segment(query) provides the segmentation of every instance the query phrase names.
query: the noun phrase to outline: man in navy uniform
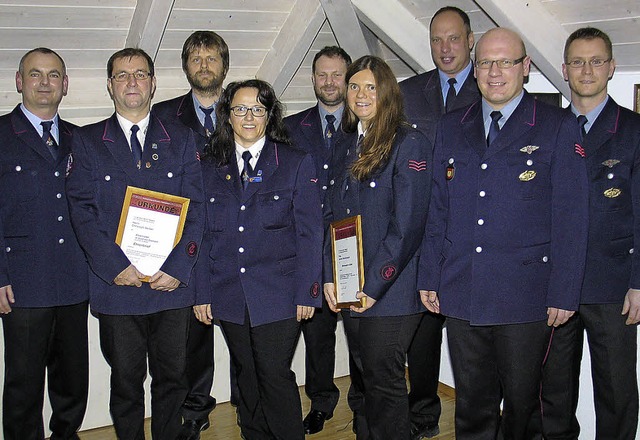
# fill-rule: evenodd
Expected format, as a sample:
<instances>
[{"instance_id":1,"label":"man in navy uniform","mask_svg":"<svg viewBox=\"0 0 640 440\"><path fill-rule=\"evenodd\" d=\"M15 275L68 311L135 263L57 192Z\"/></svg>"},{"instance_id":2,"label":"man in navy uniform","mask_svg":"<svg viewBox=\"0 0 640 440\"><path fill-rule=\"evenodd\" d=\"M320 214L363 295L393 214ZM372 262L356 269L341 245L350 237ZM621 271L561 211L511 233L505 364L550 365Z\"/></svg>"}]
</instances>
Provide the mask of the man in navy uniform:
<instances>
[{"instance_id":1,"label":"man in navy uniform","mask_svg":"<svg viewBox=\"0 0 640 440\"><path fill-rule=\"evenodd\" d=\"M539 397L542 365L550 334L549 326L561 325L577 310L586 254L588 197L584 151L579 144L579 131L575 118L559 109L536 101L523 90L524 79L528 75L531 61L519 36L506 28L494 28L483 35L476 48L475 74L482 99L469 107L444 115L438 125L434 155L434 176L429 215L421 256L418 285L423 303L429 310L447 316L448 341L456 389L456 439L495 438L500 429L505 438L533 438L541 434L541 411Z\"/></svg>"},{"instance_id":2,"label":"man in navy uniform","mask_svg":"<svg viewBox=\"0 0 640 440\"><path fill-rule=\"evenodd\" d=\"M314 160L323 199L329 184L329 166L334 146L341 135L340 123L341 123L346 91L345 75L348 67L351 63L351 58L342 48L335 46L326 46L315 55L312 66L312 82L318 102L315 106L283 119L295 146L311 154ZM322 308L316 311L314 317L302 324L306 350L305 364L306 368L305 391L311 402L311 409L303 423L306 434L315 434L323 429L325 421L331 418L339 399L339 391L334 382L335 351L337 314L331 311L324 300Z\"/></svg>"},{"instance_id":3,"label":"man in navy uniform","mask_svg":"<svg viewBox=\"0 0 640 440\"><path fill-rule=\"evenodd\" d=\"M571 89L570 113L583 127L583 142L590 185L589 238L585 273L579 310L564 326L555 329L550 353L543 374L543 426L546 439L578 439L580 428L575 414L578 402L580 368L585 328L588 336L596 415L596 438L635 439L638 422L637 353L637 324L640 319L640 265L635 247L640 235L640 116L618 105L607 93L608 81L612 78L615 68L611 41L608 35L594 27L575 30L567 39L564 50L563 74Z\"/></svg>"},{"instance_id":4,"label":"man in navy uniform","mask_svg":"<svg viewBox=\"0 0 640 440\"><path fill-rule=\"evenodd\" d=\"M181 56L183 70L192 89L185 95L153 105L152 112L162 120L178 121L193 131L198 152L201 155L216 125L215 108L222 91L222 86L229 68L229 49L223 38L213 31L196 31L190 35L184 43ZM190 322L187 352L187 378L189 386L189 392L182 408L183 426L182 440L198 440L201 432L209 427L209 415L216 405L216 400L210 395L213 382L214 367L213 326L205 325L191 315ZM231 377L232 403L236 402L234 395L237 391L235 384L235 374L232 367Z\"/></svg>"},{"instance_id":5,"label":"man in navy uniform","mask_svg":"<svg viewBox=\"0 0 640 440\"><path fill-rule=\"evenodd\" d=\"M437 124L443 114L468 106L478 100L480 96L473 73L471 58L471 51L474 45L474 38L468 15L462 10L453 6L446 6L436 12L430 21L430 42L432 58L437 68L401 82L400 87L404 97L405 111L409 123L419 130L434 144ZM438 392L442 337L443 315L424 313L408 354L408 370L410 386L411 434L412 440L419 440L424 437L433 437L439 433L439 420L441 413L441 404Z\"/></svg>"},{"instance_id":6,"label":"man in navy uniform","mask_svg":"<svg viewBox=\"0 0 640 440\"><path fill-rule=\"evenodd\" d=\"M182 68L191 87L190 91L184 95L162 102L153 105L153 113L163 120L177 120L194 131L197 151L201 155L216 125L215 107L222 91L222 86L229 69L229 49L223 38L213 31L196 31L190 35L184 43L181 55L182 63Z\"/></svg>"},{"instance_id":7,"label":"man in navy uniform","mask_svg":"<svg viewBox=\"0 0 640 440\"><path fill-rule=\"evenodd\" d=\"M67 183L67 192L73 225L92 271L89 279L91 308L99 319L101 349L111 369L111 387L110 410L117 436L128 439L144 438L144 381L148 364L151 377L152 413L151 431L154 438L176 439L181 429L181 407L188 391L185 375L187 337L190 316L196 293L189 285L204 227L202 177L192 132L181 124L164 121L150 114L150 103L156 87L153 61L142 49L126 48L113 54L107 64L107 87L115 106L115 114L108 119L76 130L72 147L73 161ZM127 185L188 198L190 202L181 238L157 273L142 274L115 242ZM145 275L149 276L149 282L141 282Z\"/></svg>"},{"instance_id":8,"label":"man in navy uniform","mask_svg":"<svg viewBox=\"0 0 640 440\"><path fill-rule=\"evenodd\" d=\"M86 410L88 387L87 303L88 297L88 266L71 226L64 188L67 162L74 126L58 117L58 107L69 86L65 63L57 53L47 48L37 48L26 53L21 59L16 77L17 91L22 94L22 104L0 119L0 247L0 310L4 332L5 370L3 401L3 438L9 440L45 438L42 413L46 370L52 414L49 426L52 439L75 439Z\"/></svg>"}]
</instances>

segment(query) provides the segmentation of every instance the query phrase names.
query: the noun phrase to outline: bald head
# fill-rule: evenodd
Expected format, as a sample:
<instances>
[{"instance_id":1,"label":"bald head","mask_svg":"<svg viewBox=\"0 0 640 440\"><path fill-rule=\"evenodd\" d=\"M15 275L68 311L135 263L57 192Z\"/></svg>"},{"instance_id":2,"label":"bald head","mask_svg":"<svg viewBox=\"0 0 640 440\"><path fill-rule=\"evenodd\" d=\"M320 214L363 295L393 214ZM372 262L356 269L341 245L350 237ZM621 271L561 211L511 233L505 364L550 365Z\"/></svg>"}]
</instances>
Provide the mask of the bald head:
<instances>
[{"instance_id":1,"label":"bald head","mask_svg":"<svg viewBox=\"0 0 640 440\"><path fill-rule=\"evenodd\" d=\"M525 55L526 51L524 43L519 35L515 32L507 28L498 27L489 30L481 37L477 44L476 51L476 60L483 59L482 50L482 46L494 47L497 44L503 44L518 49L522 55L519 56Z\"/></svg>"},{"instance_id":2,"label":"bald head","mask_svg":"<svg viewBox=\"0 0 640 440\"><path fill-rule=\"evenodd\" d=\"M502 28L495 28L488 31L481 37L476 46L476 64L475 73L480 91L485 101L495 110L501 109L522 92L525 77L529 75L530 59L526 54L525 46L519 35L510 29ZM502 68L495 61L502 62Z\"/></svg>"}]
</instances>

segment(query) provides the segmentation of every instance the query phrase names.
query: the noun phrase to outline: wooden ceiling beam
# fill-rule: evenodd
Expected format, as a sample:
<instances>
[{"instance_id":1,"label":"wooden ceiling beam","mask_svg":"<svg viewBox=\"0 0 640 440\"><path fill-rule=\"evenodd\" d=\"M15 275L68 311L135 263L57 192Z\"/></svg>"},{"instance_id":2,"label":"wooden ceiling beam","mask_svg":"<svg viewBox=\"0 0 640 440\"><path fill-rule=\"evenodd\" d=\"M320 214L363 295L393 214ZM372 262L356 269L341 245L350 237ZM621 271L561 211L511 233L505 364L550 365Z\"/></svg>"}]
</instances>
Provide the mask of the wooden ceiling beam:
<instances>
[{"instance_id":1,"label":"wooden ceiling beam","mask_svg":"<svg viewBox=\"0 0 640 440\"><path fill-rule=\"evenodd\" d=\"M257 72L256 77L270 83L278 96L282 94L300 66L325 21L325 16L319 0L297 0L274 42Z\"/></svg>"},{"instance_id":2,"label":"wooden ceiling beam","mask_svg":"<svg viewBox=\"0 0 640 440\"><path fill-rule=\"evenodd\" d=\"M135 9L125 44L126 47L137 47L142 49L155 59L159 49L175 0L137 0Z\"/></svg>"},{"instance_id":3,"label":"wooden ceiling beam","mask_svg":"<svg viewBox=\"0 0 640 440\"><path fill-rule=\"evenodd\" d=\"M350 0L320 0L320 1L329 24L339 46L343 48L351 57L354 60L360 57L368 54L375 53L376 47L369 47L364 35L361 25L354 8Z\"/></svg>"},{"instance_id":4,"label":"wooden ceiling beam","mask_svg":"<svg viewBox=\"0 0 640 440\"><path fill-rule=\"evenodd\" d=\"M429 30L397 0L374 1L368 0L351 0L361 22L365 25L381 40L403 61L416 72L422 72L433 69L435 66L431 57L430 46Z\"/></svg>"}]
</instances>

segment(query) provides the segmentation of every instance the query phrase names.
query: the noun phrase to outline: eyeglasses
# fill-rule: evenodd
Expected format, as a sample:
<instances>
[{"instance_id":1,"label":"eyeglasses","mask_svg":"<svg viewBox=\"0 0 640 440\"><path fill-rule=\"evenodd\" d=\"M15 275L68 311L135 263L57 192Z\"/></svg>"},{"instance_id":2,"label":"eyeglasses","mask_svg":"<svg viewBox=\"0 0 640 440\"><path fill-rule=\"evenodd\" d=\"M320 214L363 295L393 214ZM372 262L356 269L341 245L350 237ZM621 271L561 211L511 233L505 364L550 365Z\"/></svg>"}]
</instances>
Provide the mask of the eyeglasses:
<instances>
[{"instance_id":1,"label":"eyeglasses","mask_svg":"<svg viewBox=\"0 0 640 440\"><path fill-rule=\"evenodd\" d=\"M494 63L496 64L499 69L509 69L522 62L526 58L526 54L520 58L513 60L508 59L498 60L484 60L476 61L475 66L480 69L486 70L491 69Z\"/></svg>"},{"instance_id":2,"label":"eyeglasses","mask_svg":"<svg viewBox=\"0 0 640 440\"><path fill-rule=\"evenodd\" d=\"M611 61L611 58L607 59L593 59L589 60L579 59L575 59L564 64L572 68L583 68L587 64L594 68L597 68L602 66L606 63Z\"/></svg>"},{"instance_id":3,"label":"eyeglasses","mask_svg":"<svg viewBox=\"0 0 640 440\"><path fill-rule=\"evenodd\" d=\"M238 117L242 117L246 116L247 112L251 110L252 116L260 118L265 117L267 110L264 106L257 106L249 107L241 105L237 106L231 107L231 110L234 116Z\"/></svg>"},{"instance_id":4,"label":"eyeglasses","mask_svg":"<svg viewBox=\"0 0 640 440\"><path fill-rule=\"evenodd\" d=\"M149 72L139 70L132 73L125 72L123 71L109 77L117 82L127 82L132 75L137 81L143 81L147 79L153 75Z\"/></svg>"}]
</instances>

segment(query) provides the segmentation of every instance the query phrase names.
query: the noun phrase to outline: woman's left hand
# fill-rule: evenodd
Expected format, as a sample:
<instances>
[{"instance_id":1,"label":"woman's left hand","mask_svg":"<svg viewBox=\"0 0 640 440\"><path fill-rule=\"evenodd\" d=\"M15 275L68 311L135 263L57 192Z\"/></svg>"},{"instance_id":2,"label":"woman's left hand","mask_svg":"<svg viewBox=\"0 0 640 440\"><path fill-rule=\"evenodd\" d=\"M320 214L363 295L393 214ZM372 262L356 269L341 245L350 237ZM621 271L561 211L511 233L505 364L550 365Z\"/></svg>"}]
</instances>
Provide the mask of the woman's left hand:
<instances>
[{"instance_id":1,"label":"woman's left hand","mask_svg":"<svg viewBox=\"0 0 640 440\"><path fill-rule=\"evenodd\" d=\"M365 299L364 303L365 303L363 307L350 306L350 310L357 313L362 313L367 310L374 306L376 302L376 300L368 296L363 292L357 292L356 297L358 299Z\"/></svg>"},{"instance_id":2,"label":"woman's left hand","mask_svg":"<svg viewBox=\"0 0 640 440\"><path fill-rule=\"evenodd\" d=\"M311 319L313 316L315 312L315 308L311 306L307 306L297 305L297 315L296 317L298 322L299 322L304 319L304 320Z\"/></svg>"}]
</instances>

